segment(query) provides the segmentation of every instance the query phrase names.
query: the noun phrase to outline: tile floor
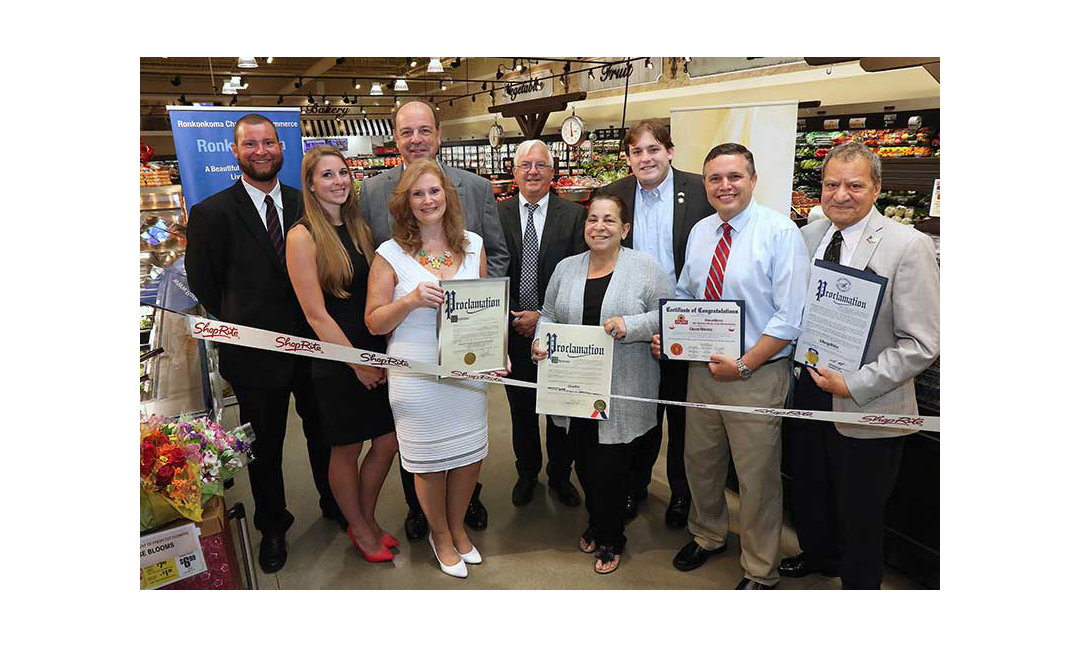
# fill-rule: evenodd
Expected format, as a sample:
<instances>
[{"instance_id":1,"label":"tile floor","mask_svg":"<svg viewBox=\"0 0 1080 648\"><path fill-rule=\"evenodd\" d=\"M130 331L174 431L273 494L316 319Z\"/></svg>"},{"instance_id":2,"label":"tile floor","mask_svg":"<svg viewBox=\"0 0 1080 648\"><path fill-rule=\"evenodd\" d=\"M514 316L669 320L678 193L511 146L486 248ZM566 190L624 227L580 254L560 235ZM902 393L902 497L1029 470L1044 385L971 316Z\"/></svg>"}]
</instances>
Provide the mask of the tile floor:
<instances>
[{"instance_id":1,"label":"tile floor","mask_svg":"<svg viewBox=\"0 0 1080 648\"><path fill-rule=\"evenodd\" d=\"M380 523L403 542L393 563L366 563L336 524L321 517L306 455L299 419L291 409L285 455L285 472L288 507L297 519L288 533L289 555L285 568L273 574L264 574L256 565L258 589L732 589L740 579L738 521L738 495L727 492L733 523L727 551L692 572L679 572L670 565L675 553L691 538L685 529L673 530L664 526L664 514L669 494L664 473L665 445L655 468L648 499L642 503L640 515L627 526L628 545L619 570L603 577L592 572L593 558L577 551L577 538L588 520L584 506L568 508L560 504L547 488L543 475L531 503L521 508L512 506L509 495L516 479L510 433L509 411L503 388L489 384L490 451L481 472L482 500L489 511L489 528L469 533L485 559L482 565L470 567L468 579L459 580L442 574L426 541L406 542L403 525L406 509L395 462L384 486L377 509ZM243 502L249 514L248 525L256 557L260 536L251 523L253 508L247 476L242 473L227 494L227 504ZM781 579L778 589L840 589L840 580L817 575L798 579ZM883 589L919 589L919 584L886 567ZM781 541L783 556L797 554L797 542L793 529L786 523ZM237 408L227 410L224 423L236 424Z\"/></svg>"}]
</instances>

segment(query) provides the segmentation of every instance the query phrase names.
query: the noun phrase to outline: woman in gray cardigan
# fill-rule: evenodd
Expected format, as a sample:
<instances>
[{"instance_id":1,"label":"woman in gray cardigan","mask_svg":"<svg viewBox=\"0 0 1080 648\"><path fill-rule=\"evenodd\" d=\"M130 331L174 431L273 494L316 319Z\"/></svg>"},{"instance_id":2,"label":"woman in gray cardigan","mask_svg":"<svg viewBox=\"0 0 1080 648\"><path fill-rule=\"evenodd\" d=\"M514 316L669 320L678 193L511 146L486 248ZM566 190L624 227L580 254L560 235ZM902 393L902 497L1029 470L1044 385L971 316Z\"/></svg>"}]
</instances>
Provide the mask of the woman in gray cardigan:
<instances>
[{"instance_id":1,"label":"woman in gray cardigan","mask_svg":"<svg viewBox=\"0 0 1080 648\"><path fill-rule=\"evenodd\" d=\"M558 264L549 280L540 322L568 324L603 325L606 332L615 338L611 393L656 399L660 380L660 366L651 353L651 336L659 331L658 299L675 294L667 275L650 255L620 245L631 229L625 203L616 196L606 196L591 202L583 234L589 251L563 260ZM656 425L656 404L618 399L611 407L609 420L571 419L569 431L577 475L584 489L590 524L579 540L579 550L596 554L595 572L605 574L617 569L626 540L623 512L630 459L630 443ZM534 361L544 361L548 355L535 337L532 352Z\"/></svg>"}]
</instances>

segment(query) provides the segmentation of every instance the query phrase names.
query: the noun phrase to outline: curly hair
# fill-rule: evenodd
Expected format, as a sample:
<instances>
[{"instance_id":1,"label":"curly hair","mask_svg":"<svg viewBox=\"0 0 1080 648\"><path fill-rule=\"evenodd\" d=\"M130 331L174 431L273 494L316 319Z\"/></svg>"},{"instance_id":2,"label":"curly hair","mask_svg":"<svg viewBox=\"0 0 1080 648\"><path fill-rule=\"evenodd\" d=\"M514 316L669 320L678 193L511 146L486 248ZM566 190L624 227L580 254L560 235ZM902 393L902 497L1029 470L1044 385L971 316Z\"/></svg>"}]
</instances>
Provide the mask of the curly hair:
<instances>
[{"instance_id":1,"label":"curly hair","mask_svg":"<svg viewBox=\"0 0 1080 648\"><path fill-rule=\"evenodd\" d=\"M464 258L465 234L465 218L456 188L444 172L440 165L432 160L426 159L414 162L408 165L388 203L389 211L392 217L392 238L405 250L411 254L416 254L422 247L419 225L410 206L409 193L422 176L428 174L435 176L443 190L445 198L445 210L442 221L446 243L451 252Z\"/></svg>"}]
</instances>

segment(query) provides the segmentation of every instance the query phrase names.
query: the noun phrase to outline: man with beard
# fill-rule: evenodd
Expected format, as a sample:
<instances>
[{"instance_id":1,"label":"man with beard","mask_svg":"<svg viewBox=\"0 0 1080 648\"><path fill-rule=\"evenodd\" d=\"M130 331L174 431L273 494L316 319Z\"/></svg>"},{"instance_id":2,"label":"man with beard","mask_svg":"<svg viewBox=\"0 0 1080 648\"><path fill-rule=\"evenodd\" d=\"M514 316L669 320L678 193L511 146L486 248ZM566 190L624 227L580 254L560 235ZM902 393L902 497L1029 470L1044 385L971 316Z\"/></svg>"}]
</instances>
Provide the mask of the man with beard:
<instances>
[{"instance_id":1,"label":"man with beard","mask_svg":"<svg viewBox=\"0 0 1080 648\"><path fill-rule=\"evenodd\" d=\"M193 206L190 210L186 267L190 287L209 314L224 321L309 338L316 337L306 323L288 277L284 257L284 234L302 215L302 196L297 189L281 184L276 177L283 164L282 146L273 123L263 115L249 113L235 123L233 151L243 175L235 184ZM295 519L286 507L282 460L290 393L295 396L297 412L302 419L312 473L318 490L323 516L335 520L344 528L344 518L334 499L328 483L329 450L318 427L308 359L288 354L229 345L219 346L220 373L232 386L238 400L240 421L251 423L255 434L253 449L255 460L247 467L255 506L254 525L262 534L258 561L265 572L272 573L283 568L288 554L284 534Z\"/></svg>"}]
</instances>

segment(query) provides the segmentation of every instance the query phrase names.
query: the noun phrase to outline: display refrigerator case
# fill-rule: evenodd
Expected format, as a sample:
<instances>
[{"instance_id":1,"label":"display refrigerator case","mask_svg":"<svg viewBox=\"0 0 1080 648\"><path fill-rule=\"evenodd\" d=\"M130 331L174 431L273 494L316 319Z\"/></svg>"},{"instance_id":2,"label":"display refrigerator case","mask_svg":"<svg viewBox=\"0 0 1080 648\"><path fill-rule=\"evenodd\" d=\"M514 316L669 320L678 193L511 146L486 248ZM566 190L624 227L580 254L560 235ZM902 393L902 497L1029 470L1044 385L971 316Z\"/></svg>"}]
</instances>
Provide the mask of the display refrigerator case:
<instances>
[{"instance_id":1,"label":"display refrigerator case","mask_svg":"<svg viewBox=\"0 0 1080 648\"><path fill-rule=\"evenodd\" d=\"M140 187L140 400L143 413L169 416L206 413L209 401L209 386L206 371L207 362L205 348L188 334L186 317L153 307L166 306L178 311L195 304L194 298L186 295L186 277L183 272L183 256L186 245L187 216L180 185Z\"/></svg>"}]
</instances>

